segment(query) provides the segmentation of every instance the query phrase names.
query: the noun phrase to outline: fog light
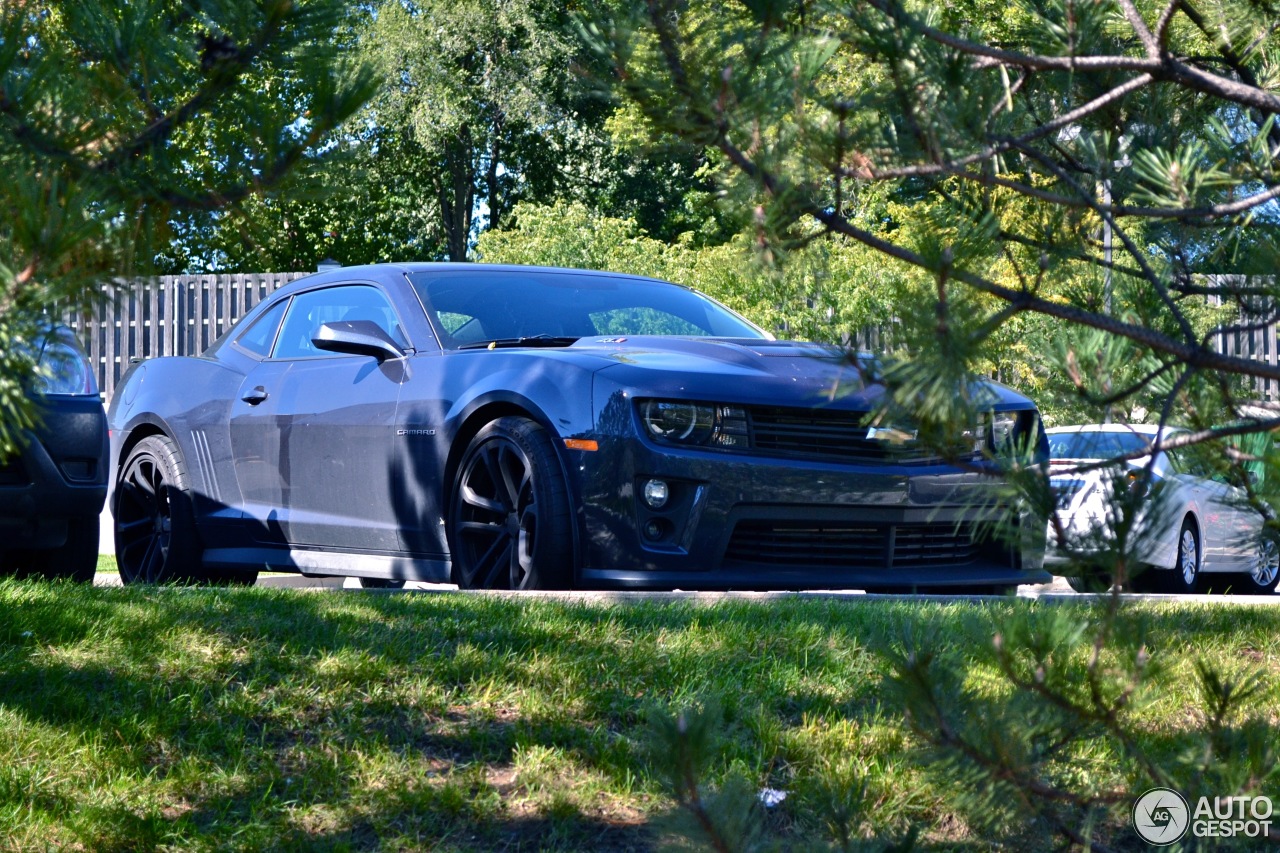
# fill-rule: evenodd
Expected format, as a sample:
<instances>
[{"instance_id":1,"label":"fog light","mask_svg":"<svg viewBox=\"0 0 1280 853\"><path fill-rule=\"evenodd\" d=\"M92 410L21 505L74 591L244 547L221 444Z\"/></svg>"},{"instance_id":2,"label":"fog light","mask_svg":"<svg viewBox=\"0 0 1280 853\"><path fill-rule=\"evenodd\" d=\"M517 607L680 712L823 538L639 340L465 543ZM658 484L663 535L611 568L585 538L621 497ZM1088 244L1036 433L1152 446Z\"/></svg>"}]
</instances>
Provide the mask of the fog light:
<instances>
[{"instance_id":1,"label":"fog light","mask_svg":"<svg viewBox=\"0 0 1280 853\"><path fill-rule=\"evenodd\" d=\"M644 484L643 491L643 496L645 501L648 506L654 509L659 509L666 505L669 498L669 486L663 481L655 479L651 479Z\"/></svg>"},{"instance_id":2,"label":"fog light","mask_svg":"<svg viewBox=\"0 0 1280 853\"><path fill-rule=\"evenodd\" d=\"M645 523L644 528L644 534L647 539L654 541L660 540L665 535L665 526L660 520L652 519Z\"/></svg>"}]
</instances>

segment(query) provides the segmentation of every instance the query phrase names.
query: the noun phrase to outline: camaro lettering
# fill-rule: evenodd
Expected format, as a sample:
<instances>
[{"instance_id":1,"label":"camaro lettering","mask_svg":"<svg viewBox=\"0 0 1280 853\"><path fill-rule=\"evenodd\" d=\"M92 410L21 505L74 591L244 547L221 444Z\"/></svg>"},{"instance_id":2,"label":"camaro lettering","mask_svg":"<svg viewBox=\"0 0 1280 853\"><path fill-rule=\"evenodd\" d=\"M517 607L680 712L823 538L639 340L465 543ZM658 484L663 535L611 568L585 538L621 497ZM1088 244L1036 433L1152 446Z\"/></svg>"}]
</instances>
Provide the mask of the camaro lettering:
<instances>
[{"instance_id":1,"label":"camaro lettering","mask_svg":"<svg viewBox=\"0 0 1280 853\"><path fill-rule=\"evenodd\" d=\"M428 429L397 429L397 436L433 436L436 434L436 430Z\"/></svg>"}]
</instances>

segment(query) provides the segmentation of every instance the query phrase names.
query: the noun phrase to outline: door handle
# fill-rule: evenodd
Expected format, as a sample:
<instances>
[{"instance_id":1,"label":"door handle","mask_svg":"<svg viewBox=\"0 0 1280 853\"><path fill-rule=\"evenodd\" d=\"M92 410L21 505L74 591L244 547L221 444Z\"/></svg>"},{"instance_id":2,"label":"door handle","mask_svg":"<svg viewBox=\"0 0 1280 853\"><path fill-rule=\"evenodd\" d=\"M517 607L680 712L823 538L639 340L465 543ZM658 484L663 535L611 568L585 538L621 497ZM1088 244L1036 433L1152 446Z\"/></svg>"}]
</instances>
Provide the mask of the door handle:
<instances>
[{"instance_id":1,"label":"door handle","mask_svg":"<svg viewBox=\"0 0 1280 853\"><path fill-rule=\"evenodd\" d=\"M251 405L256 405L266 400L269 395L263 386L257 386L250 391L244 394L241 399Z\"/></svg>"}]
</instances>

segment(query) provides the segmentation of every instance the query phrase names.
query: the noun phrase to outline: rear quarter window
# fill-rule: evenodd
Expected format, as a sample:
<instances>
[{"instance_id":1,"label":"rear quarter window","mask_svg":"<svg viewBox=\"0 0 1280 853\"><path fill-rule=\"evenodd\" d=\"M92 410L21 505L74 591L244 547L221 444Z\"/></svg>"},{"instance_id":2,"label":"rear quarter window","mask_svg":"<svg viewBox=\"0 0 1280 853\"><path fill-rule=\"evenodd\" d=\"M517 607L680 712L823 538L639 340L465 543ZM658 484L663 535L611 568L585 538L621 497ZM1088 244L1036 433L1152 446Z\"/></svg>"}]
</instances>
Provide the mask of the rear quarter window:
<instances>
[{"instance_id":1,"label":"rear quarter window","mask_svg":"<svg viewBox=\"0 0 1280 853\"><path fill-rule=\"evenodd\" d=\"M283 315L289 299L281 299L253 322L235 341L237 346L249 352L264 358L270 353L273 344Z\"/></svg>"}]
</instances>

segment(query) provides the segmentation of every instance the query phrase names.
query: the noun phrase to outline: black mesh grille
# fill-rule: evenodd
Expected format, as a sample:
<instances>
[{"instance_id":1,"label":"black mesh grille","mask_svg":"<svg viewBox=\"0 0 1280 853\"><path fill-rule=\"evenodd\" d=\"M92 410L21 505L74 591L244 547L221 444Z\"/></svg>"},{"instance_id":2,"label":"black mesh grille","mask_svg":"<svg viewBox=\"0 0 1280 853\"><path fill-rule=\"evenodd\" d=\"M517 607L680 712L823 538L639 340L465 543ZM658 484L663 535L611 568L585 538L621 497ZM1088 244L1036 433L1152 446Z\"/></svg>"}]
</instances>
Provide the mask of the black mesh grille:
<instances>
[{"instance_id":1,"label":"black mesh grille","mask_svg":"<svg viewBox=\"0 0 1280 853\"><path fill-rule=\"evenodd\" d=\"M759 520L747 520L736 524L725 557L729 561L780 566L823 566L859 569L953 566L974 562L981 548L968 524L889 524L877 525Z\"/></svg>"},{"instance_id":2,"label":"black mesh grille","mask_svg":"<svg viewBox=\"0 0 1280 853\"><path fill-rule=\"evenodd\" d=\"M937 457L928 453L913 440L897 443L885 440L869 439L865 413L767 407L753 407L748 410L753 448L779 454L819 457L858 462L901 462L933 460Z\"/></svg>"}]
</instances>

